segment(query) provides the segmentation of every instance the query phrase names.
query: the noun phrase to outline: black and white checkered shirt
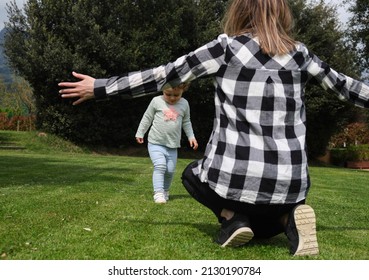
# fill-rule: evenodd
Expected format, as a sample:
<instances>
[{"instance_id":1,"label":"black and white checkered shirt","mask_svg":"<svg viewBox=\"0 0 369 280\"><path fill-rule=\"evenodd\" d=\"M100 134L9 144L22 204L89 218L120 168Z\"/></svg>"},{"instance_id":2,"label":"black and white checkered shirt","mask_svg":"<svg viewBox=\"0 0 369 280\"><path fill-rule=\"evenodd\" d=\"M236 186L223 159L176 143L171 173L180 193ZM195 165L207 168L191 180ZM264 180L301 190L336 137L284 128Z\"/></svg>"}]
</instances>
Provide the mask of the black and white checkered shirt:
<instances>
[{"instance_id":1,"label":"black and white checkered shirt","mask_svg":"<svg viewBox=\"0 0 369 280\"><path fill-rule=\"evenodd\" d=\"M254 204L280 204L295 203L305 199L310 186L305 142L306 130L306 112L304 100L304 88L311 79L315 79L324 89L336 93L340 99L346 99L361 107L369 107L369 87L363 83L336 72L312 53L302 44L298 44L295 51L287 55L271 57L262 53L257 40L246 35L232 37L222 34L215 40L186 55L179 58L174 62L153 69L130 73L125 76L115 77L108 79L97 79L95 83L95 97L100 100L119 93L132 97L159 91L166 87L207 76L214 77L215 93L215 115L213 131L208 142L204 157L193 171L222 197Z\"/></svg>"}]
</instances>

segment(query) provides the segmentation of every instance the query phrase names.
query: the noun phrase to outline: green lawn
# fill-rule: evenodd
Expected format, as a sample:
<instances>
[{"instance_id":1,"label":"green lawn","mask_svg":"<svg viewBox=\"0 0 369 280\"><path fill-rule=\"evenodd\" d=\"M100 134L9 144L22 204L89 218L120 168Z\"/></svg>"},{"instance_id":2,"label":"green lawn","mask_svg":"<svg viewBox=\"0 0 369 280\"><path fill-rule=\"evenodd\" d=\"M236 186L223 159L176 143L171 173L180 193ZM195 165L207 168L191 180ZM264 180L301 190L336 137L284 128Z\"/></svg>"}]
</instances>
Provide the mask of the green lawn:
<instances>
[{"instance_id":1,"label":"green lawn","mask_svg":"<svg viewBox=\"0 0 369 280\"><path fill-rule=\"evenodd\" d=\"M253 240L245 246L238 248L222 248L213 242L219 227L215 218L210 211L199 204L187 194L180 181L180 173L191 160L182 158L178 160L177 172L171 191L171 200L165 205L153 204L151 183L152 167L149 157L110 156L93 154L51 136L39 137L34 133L17 133L0 131L0 143L12 142L27 148L23 150L0 149L0 259L19 260L174 260L221 260L244 259L267 260L311 259L352 260L369 260L369 212L367 206L369 199L369 172L329 167L311 167L312 188L307 202L316 210L318 238L321 254L316 257L303 257L297 258L289 256L287 238L282 234L268 240Z\"/></svg>"}]
</instances>

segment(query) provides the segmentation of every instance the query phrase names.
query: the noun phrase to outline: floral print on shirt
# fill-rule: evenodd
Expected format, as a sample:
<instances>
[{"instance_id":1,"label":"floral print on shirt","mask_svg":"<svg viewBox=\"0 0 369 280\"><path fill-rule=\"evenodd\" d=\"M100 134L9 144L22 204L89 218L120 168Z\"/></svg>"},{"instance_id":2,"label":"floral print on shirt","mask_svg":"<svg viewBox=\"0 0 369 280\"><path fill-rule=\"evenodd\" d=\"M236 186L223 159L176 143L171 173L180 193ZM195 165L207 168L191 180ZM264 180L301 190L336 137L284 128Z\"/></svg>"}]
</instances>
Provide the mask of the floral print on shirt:
<instances>
[{"instance_id":1,"label":"floral print on shirt","mask_svg":"<svg viewBox=\"0 0 369 280\"><path fill-rule=\"evenodd\" d=\"M171 120L176 121L178 116L179 116L179 114L175 109L174 107L169 107L168 109L164 109L163 111L164 115L164 119L165 121L169 121Z\"/></svg>"}]
</instances>

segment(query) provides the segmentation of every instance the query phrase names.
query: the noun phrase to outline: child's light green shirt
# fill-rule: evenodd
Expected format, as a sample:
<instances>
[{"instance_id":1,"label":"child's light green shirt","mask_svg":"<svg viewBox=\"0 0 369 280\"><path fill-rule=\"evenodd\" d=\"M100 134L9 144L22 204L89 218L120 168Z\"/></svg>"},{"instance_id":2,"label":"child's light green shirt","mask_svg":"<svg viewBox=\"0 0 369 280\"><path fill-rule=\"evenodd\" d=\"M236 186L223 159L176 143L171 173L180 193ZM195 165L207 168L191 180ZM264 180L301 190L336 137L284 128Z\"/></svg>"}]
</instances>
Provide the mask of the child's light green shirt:
<instances>
[{"instance_id":1,"label":"child's light green shirt","mask_svg":"<svg viewBox=\"0 0 369 280\"><path fill-rule=\"evenodd\" d=\"M148 136L148 142L155 144L162 145L171 148L179 148L180 144L182 127L188 139L195 138L194 135L190 118L190 110L188 102L183 98L173 105L167 104L162 95L153 98L145 112L142 118L136 133L136 137L143 138L148 129L150 128Z\"/></svg>"}]
</instances>

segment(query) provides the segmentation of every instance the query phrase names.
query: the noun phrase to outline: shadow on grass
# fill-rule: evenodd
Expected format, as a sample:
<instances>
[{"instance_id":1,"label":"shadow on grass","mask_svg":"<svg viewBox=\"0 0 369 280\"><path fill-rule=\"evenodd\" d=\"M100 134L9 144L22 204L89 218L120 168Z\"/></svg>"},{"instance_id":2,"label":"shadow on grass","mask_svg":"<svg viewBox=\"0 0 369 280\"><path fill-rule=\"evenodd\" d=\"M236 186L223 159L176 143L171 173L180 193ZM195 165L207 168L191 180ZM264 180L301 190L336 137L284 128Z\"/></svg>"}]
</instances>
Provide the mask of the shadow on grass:
<instances>
[{"instance_id":1,"label":"shadow on grass","mask_svg":"<svg viewBox=\"0 0 369 280\"><path fill-rule=\"evenodd\" d=\"M140 224L158 226L177 226L190 227L194 228L208 236L210 236L213 240L215 242L217 236L220 228L219 224L199 223L186 222L174 221L167 221L163 222L159 221L154 221L142 220L125 218L121 219L129 223L136 224ZM272 246L280 248L285 248L288 244L287 239L283 233L278 235L271 238L254 238L244 246L256 247L261 246Z\"/></svg>"},{"instance_id":2,"label":"shadow on grass","mask_svg":"<svg viewBox=\"0 0 369 280\"><path fill-rule=\"evenodd\" d=\"M324 226L321 225L317 226L317 228L318 233L320 231L369 231L369 225L366 227L359 227L341 226Z\"/></svg>"},{"instance_id":3,"label":"shadow on grass","mask_svg":"<svg viewBox=\"0 0 369 280\"><path fill-rule=\"evenodd\" d=\"M182 194L178 195L170 195L170 200L177 200L186 199L190 199L188 198L192 199L192 197L188 194Z\"/></svg>"},{"instance_id":4,"label":"shadow on grass","mask_svg":"<svg viewBox=\"0 0 369 280\"><path fill-rule=\"evenodd\" d=\"M118 178L120 181L124 176L124 182L128 184L135 181L134 176L137 173L142 173L142 171L128 167L127 163L119 167L112 167L101 165L94 163L91 167L86 157L86 162L76 156L75 160L70 158L66 161L54 157L40 156L18 156L0 155L0 166L3 166L0 170L0 188L4 187L24 185L60 185L66 185L78 183L85 181L103 182L107 183L112 182L116 182ZM123 175L128 173L130 176Z\"/></svg>"}]
</instances>

